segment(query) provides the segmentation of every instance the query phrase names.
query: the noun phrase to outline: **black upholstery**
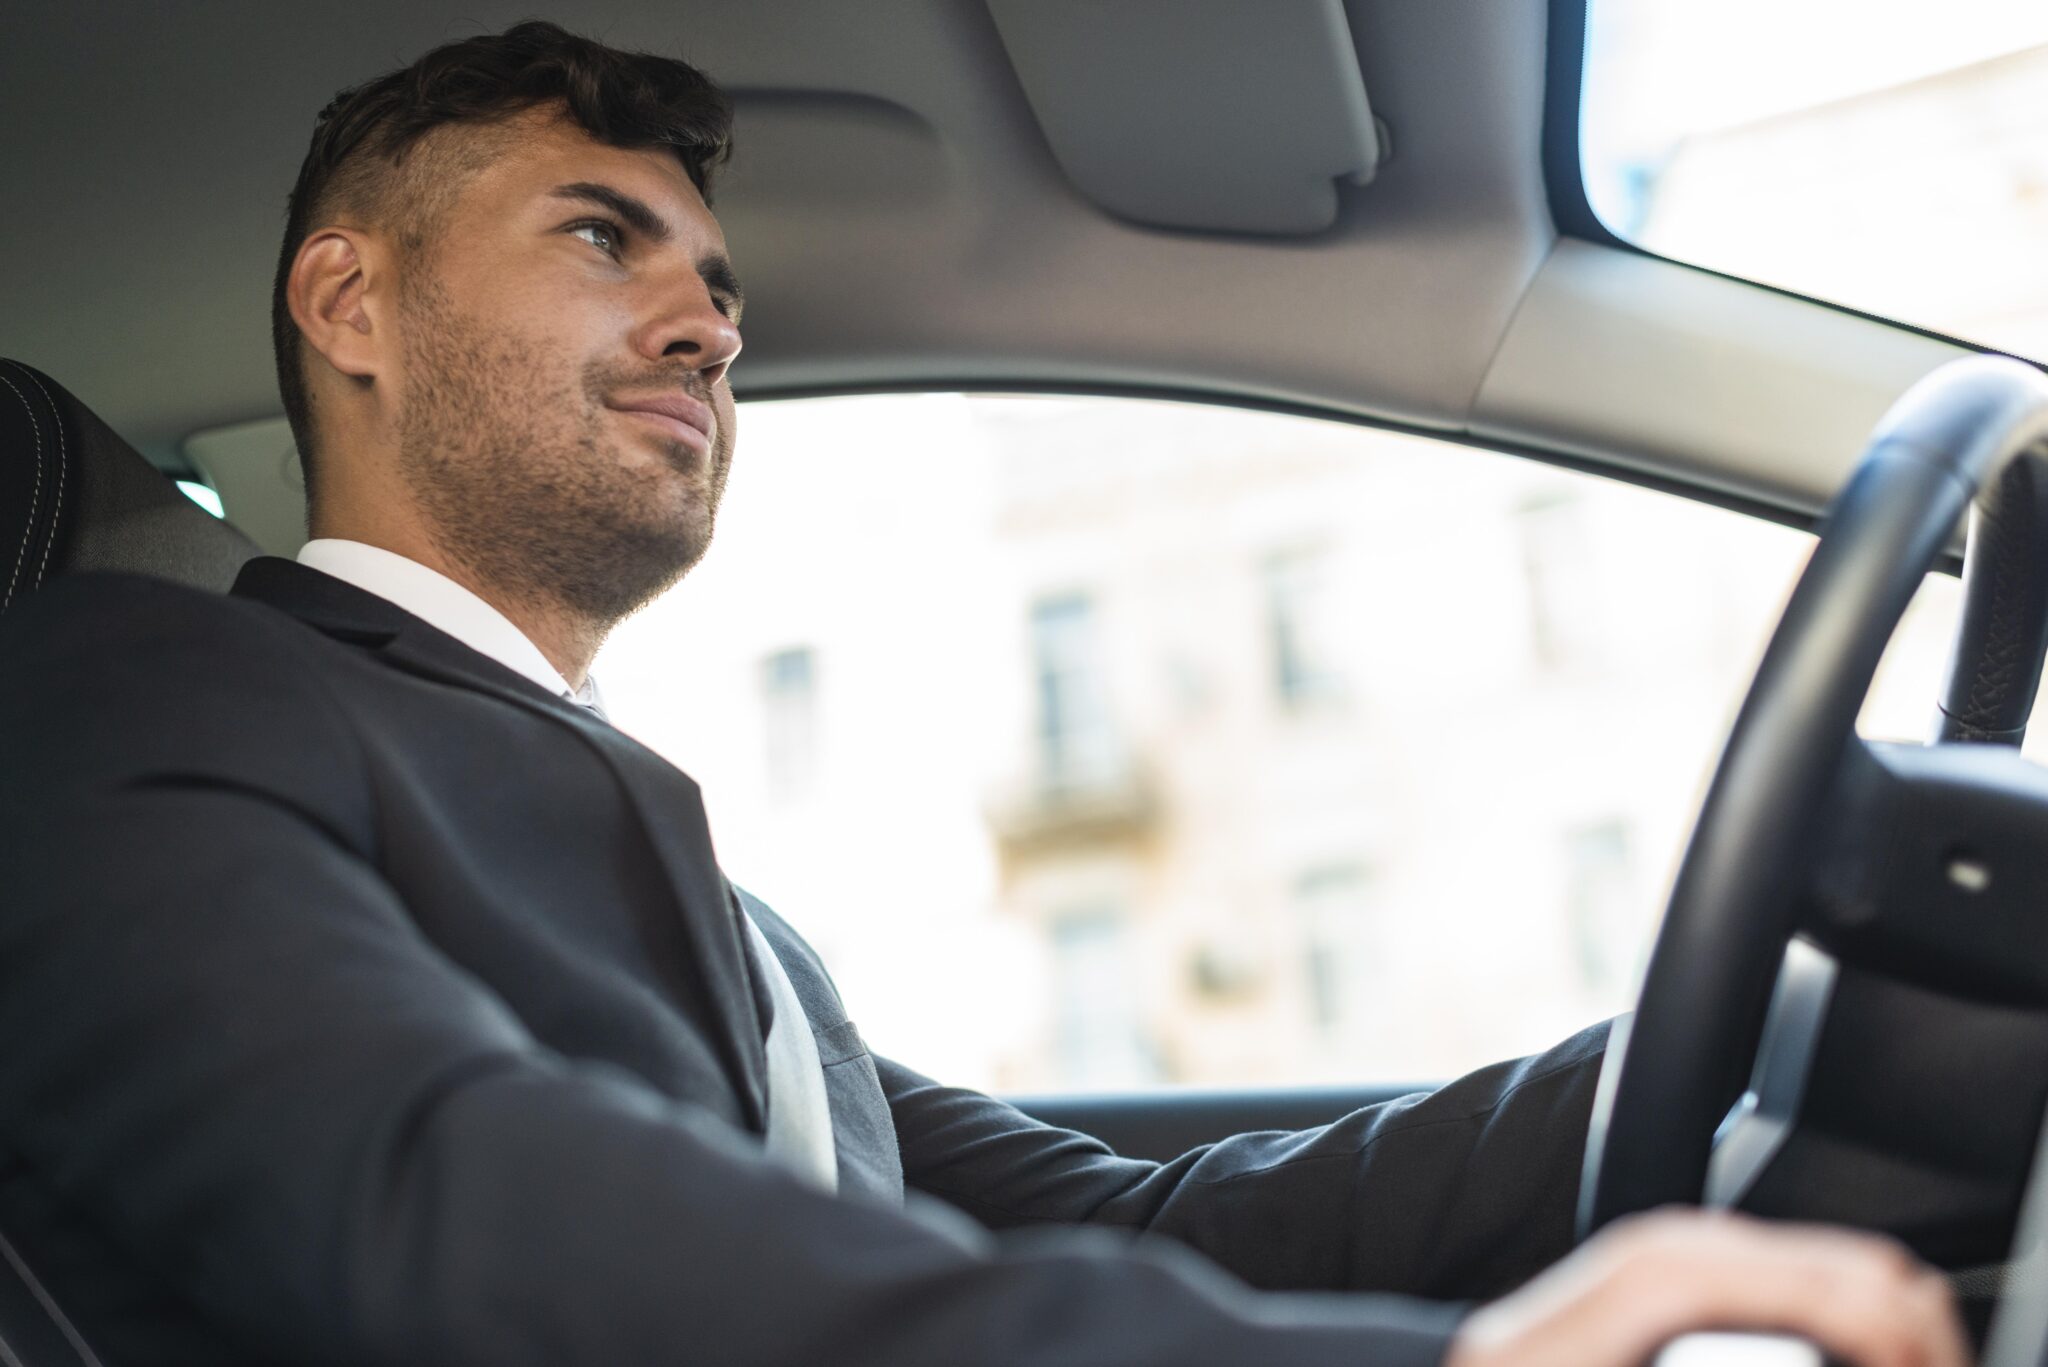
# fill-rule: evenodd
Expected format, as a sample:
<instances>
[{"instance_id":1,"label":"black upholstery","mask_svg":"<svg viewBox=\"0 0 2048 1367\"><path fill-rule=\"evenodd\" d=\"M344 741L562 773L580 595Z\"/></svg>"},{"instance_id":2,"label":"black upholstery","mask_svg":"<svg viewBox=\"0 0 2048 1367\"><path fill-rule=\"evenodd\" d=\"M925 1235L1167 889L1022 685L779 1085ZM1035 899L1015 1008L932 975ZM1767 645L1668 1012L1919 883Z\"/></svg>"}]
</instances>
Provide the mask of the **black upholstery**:
<instances>
[{"instance_id":1,"label":"black upholstery","mask_svg":"<svg viewBox=\"0 0 2048 1367\"><path fill-rule=\"evenodd\" d=\"M0 614L60 574L84 569L133 570L223 592L257 548L243 534L200 509L71 394L41 372L16 361L0 358ZM0 1229L0 1367L102 1367L101 1361Z\"/></svg>"},{"instance_id":2,"label":"black upholstery","mask_svg":"<svg viewBox=\"0 0 2048 1367\"><path fill-rule=\"evenodd\" d=\"M87 1342L5 1235L0 1233L0 1367L108 1367Z\"/></svg>"},{"instance_id":3,"label":"black upholstery","mask_svg":"<svg viewBox=\"0 0 2048 1367\"><path fill-rule=\"evenodd\" d=\"M60 573L90 569L138 571L224 592L243 562L259 553L245 535L193 505L177 488L63 387L33 368L14 360L0 359L0 613Z\"/></svg>"}]
</instances>

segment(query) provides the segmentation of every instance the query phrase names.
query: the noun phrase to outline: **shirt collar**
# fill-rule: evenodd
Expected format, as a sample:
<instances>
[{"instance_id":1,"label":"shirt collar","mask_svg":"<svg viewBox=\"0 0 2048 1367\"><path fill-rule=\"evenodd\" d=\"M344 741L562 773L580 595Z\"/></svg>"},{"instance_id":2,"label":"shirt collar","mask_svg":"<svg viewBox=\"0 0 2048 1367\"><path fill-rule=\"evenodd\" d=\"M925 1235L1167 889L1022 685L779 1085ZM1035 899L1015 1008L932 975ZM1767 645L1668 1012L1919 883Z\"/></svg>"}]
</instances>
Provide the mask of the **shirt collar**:
<instances>
[{"instance_id":1,"label":"shirt collar","mask_svg":"<svg viewBox=\"0 0 2048 1367\"><path fill-rule=\"evenodd\" d=\"M573 690L531 639L490 603L450 578L403 555L349 539L321 538L308 541L295 557L299 563L342 580L390 602L551 692L586 706L603 707L594 678L587 674L582 688Z\"/></svg>"}]
</instances>

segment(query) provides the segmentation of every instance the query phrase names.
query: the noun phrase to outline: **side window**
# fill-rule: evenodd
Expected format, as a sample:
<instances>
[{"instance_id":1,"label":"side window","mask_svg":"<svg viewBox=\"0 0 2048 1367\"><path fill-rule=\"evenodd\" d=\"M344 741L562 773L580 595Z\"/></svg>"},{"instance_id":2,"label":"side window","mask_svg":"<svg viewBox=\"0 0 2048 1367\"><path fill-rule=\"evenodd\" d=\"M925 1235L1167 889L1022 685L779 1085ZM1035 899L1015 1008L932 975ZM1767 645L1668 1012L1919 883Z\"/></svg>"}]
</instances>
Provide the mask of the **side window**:
<instances>
[{"instance_id":1,"label":"side window","mask_svg":"<svg viewBox=\"0 0 2048 1367\"><path fill-rule=\"evenodd\" d=\"M722 864L820 949L872 1045L942 1079L1001 1091L1428 1080L1546 1045L1627 1006L1702 784L1810 537L1636 487L1411 435L1195 404L1087 398L913 395L750 403L714 548L689 578L622 628L596 665L615 717L702 784Z\"/></svg>"}]
</instances>

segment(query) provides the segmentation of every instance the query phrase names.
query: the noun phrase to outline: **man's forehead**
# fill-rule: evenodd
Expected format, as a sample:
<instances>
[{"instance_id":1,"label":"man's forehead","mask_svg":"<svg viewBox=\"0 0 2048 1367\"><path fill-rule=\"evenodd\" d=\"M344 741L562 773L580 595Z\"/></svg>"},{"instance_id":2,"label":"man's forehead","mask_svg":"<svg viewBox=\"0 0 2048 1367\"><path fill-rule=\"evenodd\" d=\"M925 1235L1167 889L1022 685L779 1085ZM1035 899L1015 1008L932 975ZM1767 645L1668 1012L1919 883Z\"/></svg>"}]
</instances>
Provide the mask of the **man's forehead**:
<instances>
[{"instance_id":1,"label":"man's forehead","mask_svg":"<svg viewBox=\"0 0 2048 1367\"><path fill-rule=\"evenodd\" d=\"M620 148L599 141L562 115L530 114L519 117L503 130L506 142L477 187L493 199L529 201L546 197L557 185L600 182L645 202L679 228L693 220L716 231L716 220L676 156L665 148Z\"/></svg>"}]
</instances>

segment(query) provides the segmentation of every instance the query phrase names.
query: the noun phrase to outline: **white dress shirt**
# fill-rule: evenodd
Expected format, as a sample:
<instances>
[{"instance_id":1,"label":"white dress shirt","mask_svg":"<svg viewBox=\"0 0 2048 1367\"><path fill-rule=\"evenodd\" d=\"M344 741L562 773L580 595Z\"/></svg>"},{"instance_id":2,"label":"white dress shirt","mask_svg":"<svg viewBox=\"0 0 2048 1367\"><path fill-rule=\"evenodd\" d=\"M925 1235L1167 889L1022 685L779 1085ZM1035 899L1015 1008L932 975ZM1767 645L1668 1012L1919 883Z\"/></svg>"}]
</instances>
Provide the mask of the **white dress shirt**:
<instances>
[{"instance_id":1,"label":"white dress shirt","mask_svg":"<svg viewBox=\"0 0 2048 1367\"><path fill-rule=\"evenodd\" d=\"M441 573L391 551L351 540L326 538L308 541L296 557L300 563L381 597L555 694L604 716L601 694L590 676L574 691L529 637L491 604ZM751 916L740 917L774 1001L775 1015L766 1040L768 1071L768 1152L829 1190L837 1189L837 1165L821 1062L803 1005L777 956Z\"/></svg>"}]
</instances>

